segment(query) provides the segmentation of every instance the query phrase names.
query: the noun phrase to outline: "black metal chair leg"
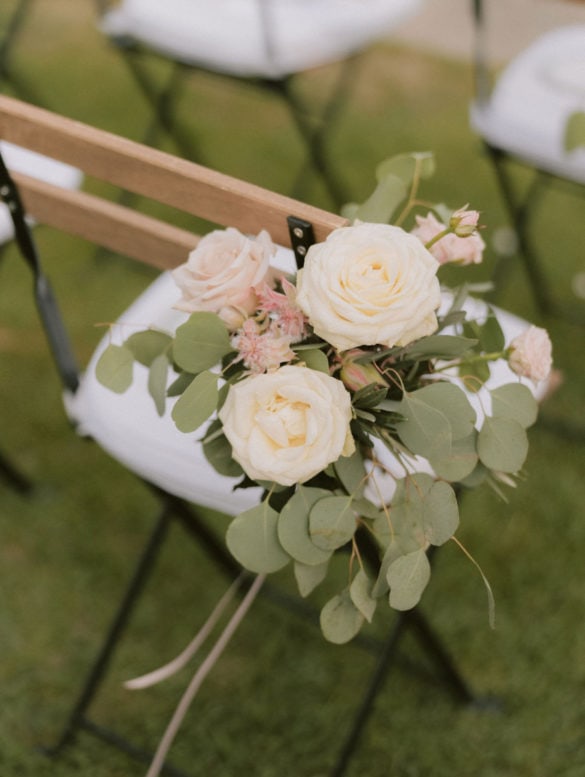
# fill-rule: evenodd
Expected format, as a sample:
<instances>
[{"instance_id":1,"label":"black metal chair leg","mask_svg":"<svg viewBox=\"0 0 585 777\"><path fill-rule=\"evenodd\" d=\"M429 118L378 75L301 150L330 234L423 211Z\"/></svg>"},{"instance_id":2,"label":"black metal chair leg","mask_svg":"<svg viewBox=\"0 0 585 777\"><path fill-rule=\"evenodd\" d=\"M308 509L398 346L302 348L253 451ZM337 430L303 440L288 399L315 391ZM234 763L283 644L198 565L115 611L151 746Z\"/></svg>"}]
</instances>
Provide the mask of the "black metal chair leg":
<instances>
[{"instance_id":1,"label":"black metal chair leg","mask_svg":"<svg viewBox=\"0 0 585 777\"><path fill-rule=\"evenodd\" d=\"M172 515L170 509L165 507L162 511L137 563L132 577L113 621L100 650L88 674L84 685L60 737L54 746L43 751L48 755L56 755L66 746L71 743L79 729L87 726L84 716L96 693L108 667L114 651L157 558L158 552L166 536Z\"/></svg>"}]
</instances>

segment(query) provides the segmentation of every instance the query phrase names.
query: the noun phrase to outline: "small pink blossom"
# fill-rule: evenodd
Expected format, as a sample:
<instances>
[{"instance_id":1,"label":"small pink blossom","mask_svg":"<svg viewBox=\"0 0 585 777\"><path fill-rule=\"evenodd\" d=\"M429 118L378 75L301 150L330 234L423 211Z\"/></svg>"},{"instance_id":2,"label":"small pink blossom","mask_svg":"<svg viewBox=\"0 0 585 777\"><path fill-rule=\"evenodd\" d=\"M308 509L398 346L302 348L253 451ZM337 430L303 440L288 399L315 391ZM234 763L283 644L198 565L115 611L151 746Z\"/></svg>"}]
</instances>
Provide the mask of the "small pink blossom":
<instances>
[{"instance_id":1,"label":"small pink blossom","mask_svg":"<svg viewBox=\"0 0 585 777\"><path fill-rule=\"evenodd\" d=\"M511 341L509 352L509 367L517 374L530 379L536 382L544 380L549 376L552 365L552 345L547 331L541 327L531 326Z\"/></svg>"},{"instance_id":2,"label":"small pink blossom","mask_svg":"<svg viewBox=\"0 0 585 777\"><path fill-rule=\"evenodd\" d=\"M232 339L232 345L239 353L238 361L242 361L246 368L253 373L259 373L270 372L278 368L281 364L289 362L295 358L295 353L290 349L291 342L290 338L282 334L278 329L271 325L267 330L263 330L254 319L247 319L239 331Z\"/></svg>"},{"instance_id":3,"label":"small pink blossom","mask_svg":"<svg viewBox=\"0 0 585 777\"><path fill-rule=\"evenodd\" d=\"M372 363L359 363L354 360L365 355L365 351L358 349L353 349L343 353L342 366L339 375L346 388L352 391L357 391L362 388L373 383L385 386L386 382L380 373Z\"/></svg>"},{"instance_id":4,"label":"small pink blossom","mask_svg":"<svg viewBox=\"0 0 585 777\"><path fill-rule=\"evenodd\" d=\"M480 215L478 211L473 210L471 211L467 210L467 205L452 214L449 224L450 229L459 237L463 238L471 236L476 230L478 226Z\"/></svg>"},{"instance_id":5,"label":"small pink blossom","mask_svg":"<svg viewBox=\"0 0 585 777\"><path fill-rule=\"evenodd\" d=\"M296 305L296 287L284 277L280 280L285 294L273 290L265 282L257 291L260 312L271 314L272 320L278 327L282 335L287 336L291 342L300 342L307 334L306 319L303 313Z\"/></svg>"},{"instance_id":6,"label":"small pink blossom","mask_svg":"<svg viewBox=\"0 0 585 777\"><path fill-rule=\"evenodd\" d=\"M474 232L475 225L471 233L463 238L452 232L446 234L429 247L430 252L440 264L452 262L464 265L477 264L482 261L485 244L481 237ZM432 241L442 232L448 229L445 225L436 218L433 213L429 212L426 217L416 216L417 226L413 229L412 234L418 237L425 245ZM475 214L475 211L459 211L459 213Z\"/></svg>"}]
</instances>

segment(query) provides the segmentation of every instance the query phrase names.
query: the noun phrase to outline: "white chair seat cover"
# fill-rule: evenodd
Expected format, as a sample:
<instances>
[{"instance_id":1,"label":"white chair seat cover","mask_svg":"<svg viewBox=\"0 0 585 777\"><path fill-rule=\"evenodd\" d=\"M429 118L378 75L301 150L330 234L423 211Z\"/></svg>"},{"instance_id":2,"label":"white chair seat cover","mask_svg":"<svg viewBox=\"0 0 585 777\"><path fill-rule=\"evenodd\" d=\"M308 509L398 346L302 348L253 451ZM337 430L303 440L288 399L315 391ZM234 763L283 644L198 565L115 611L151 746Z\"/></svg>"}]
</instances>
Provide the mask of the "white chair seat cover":
<instances>
[{"instance_id":1,"label":"white chair seat cover","mask_svg":"<svg viewBox=\"0 0 585 777\"><path fill-rule=\"evenodd\" d=\"M96 361L108 343L125 340L133 331L139 331L150 325L171 333L189 316L172 308L181 295L169 273L162 273L118 320L125 325L113 328L112 337L106 336L95 351L75 395L66 397L67 412L81 434L91 436L106 451L131 471L169 493L197 504L234 515L257 504L261 496L261 488L232 490L239 478L229 478L219 475L206 460L200 442L206 427L191 434L179 433L170 417L171 399L164 417L159 417L147 389L147 369L136 364L133 386L125 393L118 395L103 387L95 378ZM508 342L528 326L525 321L500 310L498 316ZM489 382L489 387L519 380L502 361L496 364ZM381 444L377 454L397 478L405 476L404 469ZM294 272L294 260L291 250L279 249L274 263L282 270ZM473 405L479 414L482 405L489 408L489 396L483 388L479 395L469 395ZM411 461L410 470L432 472L426 460L418 458ZM393 481L388 477L381 479L379 485L386 498L391 497ZM485 311L485 304L474 299L474 315L481 316ZM539 395L545 389L541 385Z\"/></svg>"},{"instance_id":2,"label":"white chair seat cover","mask_svg":"<svg viewBox=\"0 0 585 777\"><path fill-rule=\"evenodd\" d=\"M276 78L345 58L384 36L422 5L423 0L165 0L123 0L120 4L103 16L100 27L110 36L125 36L177 61L215 71L243 77L259 77ZM263 18L270 31L268 47L264 36Z\"/></svg>"},{"instance_id":3,"label":"white chair seat cover","mask_svg":"<svg viewBox=\"0 0 585 777\"><path fill-rule=\"evenodd\" d=\"M66 189L75 189L80 186L83 176L80 170L68 165L26 149L21 148L5 141L0 141L0 151L9 170L27 175ZM6 206L0 203L0 245L12 239L14 235L12 220Z\"/></svg>"},{"instance_id":4,"label":"white chair seat cover","mask_svg":"<svg viewBox=\"0 0 585 777\"><path fill-rule=\"evenodd\" d=\"M569 116L576 111L585 109L585 26L577 25L557 29L543 36L517 56L502 72L489 99L485 103L476 102L471 108L471 122L474 129L491 145L503 150L540 169L579 183L585 183L585 149L577 149L568 153L564 151L564 133Z\"/></svg>"}]
</instances>

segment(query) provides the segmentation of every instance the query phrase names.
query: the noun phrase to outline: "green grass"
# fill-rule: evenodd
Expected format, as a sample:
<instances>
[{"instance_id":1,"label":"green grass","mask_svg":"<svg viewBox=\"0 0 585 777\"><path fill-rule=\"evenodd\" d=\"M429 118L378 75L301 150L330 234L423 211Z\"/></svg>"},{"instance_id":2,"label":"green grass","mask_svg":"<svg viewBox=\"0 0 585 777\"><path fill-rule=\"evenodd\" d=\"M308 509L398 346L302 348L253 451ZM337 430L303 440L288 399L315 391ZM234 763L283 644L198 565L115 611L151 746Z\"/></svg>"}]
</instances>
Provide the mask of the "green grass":
<instances>
[{"instance_id":1,"label":"green grass","mask_svg":"<svg viewBox=\"0 0 585 777\"><path fill-rule=\"evenodd\" d=\"M493 585L497 602L497 629L489 630L485 594L478 574L453 544L441 553L423 607L478 694L498 696L503 706L498 713L460 706L449 696L414 642L406 640L347 775L351 777L579 777L585 773L585 586L583 572L585 482L583 446L534 427L525 479L504 504L487 490L466 495L460 539L479 561ZM144 773L144 768L86 734L55 762L37 752L57 735L156 513L156 504L145 488L93 445L75 437L64 418L57 384L30 297L30 277L12 248L0 265L0 355L1 447L36 484L33 496L22 498L0 482L0 774L4 777L127 777ZM316 630L263 599L258 602L190 712L172 752L174 761L198 776L315 777L326 775L374 660L355 646L327 646ZM363 59L351 107L335 126L330 153L352 197L361 198L371 189L374 165L388 155L409 150L434 149L440 170L428 193L456 205L468 202L484 212L487 242L506 221L491 171L467 125L467 101L471 86L469 68L396 47L380 46ZM164 663L184 646L225 584L198 546L187 542L178 527L172 535L92 713L101 723L116 725L147 747L155 745L189 676L185 672L162 687L132 695L120 681ZM93 27L89 3L37 2L20 42L13 66L33 84L45 105L80 120L138 139L149 114L116 52L108 48ZM198 139L211 166L286 192L302 162L302 149L281 108L253 92L242 93L215 80L196 77L185 92L181 117ZM151 277L142 270L108 259L97 264L89 247L40 227L36 233L63 305L81 361L86 360L100 335L94 323L114 318ZM541 208L537 228L555 295L570 304L572 274L582 268L582 204L559 195ZM565 383L544 410L584 423L583 329L556 321L547 321ZM498 299L511 310L538 319L519 263L513 256L507 282ZM301 86L317 94L331 83L333 68L306 78ZM321 187L308 178L304 197L330 208ZM470 271L478 279L490 276L497 258L491 247L484 267ZM379 612L372 633L382 635L393 621L390 612ZM278 582L292 590L289 573L281 573ZM226 521L213 517L220 535ZM0 8L0 25L10 9Z\"/></svg>"}]
</instances>

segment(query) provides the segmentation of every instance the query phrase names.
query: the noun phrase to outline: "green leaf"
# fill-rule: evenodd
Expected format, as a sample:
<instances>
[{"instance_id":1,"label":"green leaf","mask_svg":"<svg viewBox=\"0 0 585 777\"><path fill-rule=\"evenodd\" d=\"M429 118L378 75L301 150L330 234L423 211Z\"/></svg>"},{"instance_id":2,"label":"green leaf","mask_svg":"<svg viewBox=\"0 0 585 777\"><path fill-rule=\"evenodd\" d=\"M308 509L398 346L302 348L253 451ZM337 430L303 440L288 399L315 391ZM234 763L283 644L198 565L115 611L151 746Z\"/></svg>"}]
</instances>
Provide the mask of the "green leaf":
<instances>
[{"instance_id":1,"label":"green leaf","mask_svg":"<svg viewBox=\"0 0 585 777\"><path fill-rule=\"evenodd\" d=\"M182 372L170 385L167 390L167 396L172 397L181 395L191 383L196 375L186 372Z\"/></svg>"},{"instance_id":2,"label":"green leaf","mask_svg":"<svg viewBox=\"0 0 585 777\"><path fill-rule=\"evenodd\" d=\"M244 474L243 470L239 464L233 459L232 448L229 442L222 431L222 424L217 418L209 426L203 444L203 451L205 456L208 461L218 473L227 477L239 477Z\"/></svg>"},{"instance_id":3,"label":"green leaf","mask_svg":"<svg viewBox=\"0 0 585 777\"><path fill-rule=\"evenodd\" d=\"M396 559L388 568L387 581L390 587L390 606L398 610L409 610L416 606L420 600L423 592L430 579L430 565L425 551L421 549Z\"/></svg>"},{"instance_id":4,"label":"green leaf","mask_svg":"<svg viewBox=\"0 0 585 777\"><path fill-rule=\"evenodd\" d=\"M406 353L408 357L416 360L426 358L433 358L450 360L460 356L477 344L477 340L471 338L455 335L442 335L438 334L422 338L406 348Z\"/></svg>"},{"instance_id":5,"label":"green leaf","mask_svg":"<svg viewBox=\"0 0 585 777\"><path fill-rule=\"evenodd\" d=\"M145 366L150 366L155 358L167 350L172 342L172 338L166 333L152 329L132 334L125 342L125 346L133 353L134 357L137 361Z\"/></svg>"},{"instance_id":6,"label":"green leaf","mask_svg":"<svg viewBox=\"0 0 585 777\"><path fill-rule=\"evenodd\" d=\"M352 501L350 497L340 496L328 496L316 501L309 514L309 529L313 543L322 549L332 551L346 544L354 535L356 528L356 520L352 506Z\"/></svg>"},{"instance_id":7,"label":"green leaf","mask_svg":"<svg viewBox=\"0 0 585 777\"><path fill-rule=\"evenodd\" d=\"M492 412L493 416L512 418L519 422L524 428L528 428L536 421L538 410L538 405L532 393L525 385L518 383L510 383L499 387L490 392L492 401Z\"/></svg>"},{"instance_id":8,"label":"green leaf","mask_svg":"<svg viewBox=\"0 0 585 777\"><path fill-rule=\"evenodd\" d=\"M361 516L375 520L379 519L383 513L382 509L369 500L363 497L357 497L359 498L354 498L352 503L355 512L356 512Z\"/></svg>"},{"instance_id":9,"label":"green leaf","mask_svg":"<svg viewBox=\"0 0 585 777\"><path fill-rule=\"evenodd\" d=\"M389 589L387 578L388 569L393 562L405 554L395 538L390 538L388 542L380 567L380 571L372 589L372 595L375 597L383 596Z\"/></svg>"},{"instance_id":10,"label":"green leaf","mask_svg":"<svg viewBox=\"0 0 585 777\"><path fill-rule=\"evenodd\" d=\"M564 141L564 148L567 153L579 147L585 146L585 112L581 111L576 111L570 115L565 128Z\"/></svg>"},{"instance_id":11,"label":"green leaf","mask_svg":"<svg viewBox=\"0 0 585 777\"><path fill-rule=\"evenodd\" d=\"M116 393L123 393L130 387L133 377L133 370L134 358L132 352L124 346L119 346L110 344L102 353L96 365L96 376L99 382L107 388Z\"/></svg>"},{"instance_id":12,"label":"green leaf","mask_svg":"<svg viewBox=\"0 0 585 777\"><path fill-rule=\"evenodd\" d=\"M488 362L483 361L462 361L459 367L459 374L463 381L466 389L473 392L477 392L490 377L490 370Z\"/></svg>"},{"instance_id":13,"label":"green leaf","mask_svg":"<svg viewBox=\"0 0 585 777\"><path fill-rule=\"evenodd\" d=\"M307 565L295 560L294 567L294 574L301 596L306 597L325 579L328 568L328 561L318 565Z\"/></svg>"},{"instance_id":14,"label":"green leaf","mask_svg":"<svg viewBox=\"0 0 585 777\"><path fill-rule=\"evenodd\" d=\"M448 483L439 481L434 484L425 498L423 507L424 517L425 536L432 545L439 546L448 541L455 533L459 525L459 512L456 494Z\"/></svg>"},{"instance_id":15,"label":"green leaf","mask_svg":"<svg viewBox=\"0 0 585 777\"><path fill-rule=\"evenodd\" d=\"M269 506L268 501L262 503L240 514L232 521L227 530L226 539L228 548L237 561L245 568L256 573L269 573L277 571L286 565L290 558L278 542L277 531L278 513Z\"/></svg>"},{"instance_id":16,"label":"green leaf","mask_svg":"<svg viewBox=\"0 0 585 777\"><path fill-rule=\"evenodd\" d=\"M178 327L176 331L173 349L173 358L180 368L190 373L199 373L214 366L232 349L227 328L216 314L207 312L196 312L191 315L187 322Z\"/></svg>"},{"instance_id":17,"label":"green leaf","mask_svg":"<svg viewBox=\"0 0 585 777\"><path fill-rule=\"evenodd\" d=\"M212 414L216 410L218 399L218 375L205 370L198 375L179 398L173 408L171 415L179 431L186 433L192 432L199 428Z\"/></svg>"},{"instance_id":18,"label":"green leaf","mask_svg":"<svg viewBox=\"0 0 585 777\"><path fill-rule=\"evenodd\" d=\"M520 423L510 418L498 417L486 417L478 438L478 452L481 462L490 469L507 473L516 473L522 468L528 451L528 439L524 429Z\"/></svg>"},{"instance_id":19,"label":"green leaf","mask_svg":"<svg viewBox=\"0 0 585 777\"><path fill-rule=\"evenodd\" d=\"M332 554L332 550L324 550L313 543L309 530L309 515L312 508L319 499L329 496L330 492L324 489L307 487L300 485L281 511L278 523L278 535L280 543L286 552L297 561L309 566L320 565L328 560Z\"/></svg>"},{"instance_id":20,"label":"green leaf","mask_svg":"<svg viewBox=\"0 0 585 777\"><path fill-rule=\"evenodd\" d=\"M308 349L302 351L299 358L306 363L307 368L328 374L329 374L329 363L327 357L321 349L314 348L316 349Z\"/></svg>"},{"instance_id":21,"label":"green leaf","mask_svg":"<svg viewBox=\"0 0 585 777\"><path fill-rule=\"evenodd\" d=\"M341 456L334 464L334 471L345 490L350 495L354 495L361 494L365 486L366 476L363 459L360 450L358 449L350 456Z\"/></svg>"},{"instance_id":22,"label":"green leaf","mask_svg":"<svg viewBox=\"0 0 585 777\"><path fill-rule=\"evenodd\" d=\"M419 174L422 179L428 179L434 174L435 170L434 155L430 152L415 152L396 155L383 161L378 166L376 170L376 179L380 181L391 175L400 178L406 187L410 187L413 181L415 173L417 169Z\"/></svg>"},{"instance_id":23,"label":"green leaf","mask_svg":"<svg viewBox=\"0 0 585 777\"><path fill-rule=\"evenodd\" d=\"M475 469L478 461L477 444L478 432L474 429L470 436L453 441L450 455L448 457L434 458L430 458L429 461L433 469L438 476L450 482L458 482L468 477Z\"/></svg>"},{"instance_id":24,"label":"green leaf","mask_svg":"<svg viewBox=\"0 0 585 777\"><path fill-rule=\"evenodd\" d=\"M451 430L451 435L454 440L465 438L472 434L477 416L467 397L462 389L454 384L447 382L437 382L414 392L410 395L439 411L448 419Z\"/></svg>"},{"instance_id":25,"label":"green leaf","mask_svg":"<svg viewBox=\"0 0 585 777\"><path fill-rule=\"evenodd\" d=\"M320 617L321 628L324 636L329 642L336 644L343 644L348 642L359 632L364 620L363 616L353 603L347 590L334 597L323 607Z\"/></svg>"},{"instance_id":26,"label":"green leaf","mask_svg":"<svg viewBox=\"0 0 585 777\"><path fill-rule=\"evenodd\" d=\"M391 219L394 213L400 204L407 196L407 187L401 179L395 175L389 174L380 179L374 191L370 196L358 209L356 214L356 218L366 222L379 223L388 223Z\"/></svg>"},{"instance_id":27,"label":"green leaf","mask_svg":"<svg viewBox=\"0 0 585 777\"><path fill-rule=\"evenodd\" d=\"M417 396L418 392L414 392L403 397L400 411L406 420L396 423L396 430L400 439L413 453L421 455L429 459L435 457L439 458L449 456L451 452L452 440L452 434L451 425L446 415L440 410L435 408Z\"/></svg>"},{"instance_id":28,"label":"green leaf","mask_svg":"<svg viewBox=\"0 0 585 777\"><path fill-rule=\"evenodd\" d=\"M371 622L376 608L377 603L376 599L372 597L372 584L365 572L360 569L351 584L349 590L351 600L355 606L368 622Z\"/></svg>"},{"instance_id":29,"label":"green leaf","mask_svg":"<svg viewBox=\"0 0 585 777\"><path fill-rule=\"evenodd\" d=\"M166 354L162 353L153 359L150 365L148 377L148 389L150 396L153 398L158 415L163 417L165 410L167 376L168 378L169 361Z\"/></svg>"},{"instance_id":30,"label":"green leaf","mask_svg":"<svg viewBox=\"0 0 585 777\"><path fill-rule=\"evenodd\" d=\"M484 324L481 325L480 332L480 343L483 350L487 353L492 353L505 350L505 336L498 319L491 308L490 312Z\"/></svg>"}]
</instances>

